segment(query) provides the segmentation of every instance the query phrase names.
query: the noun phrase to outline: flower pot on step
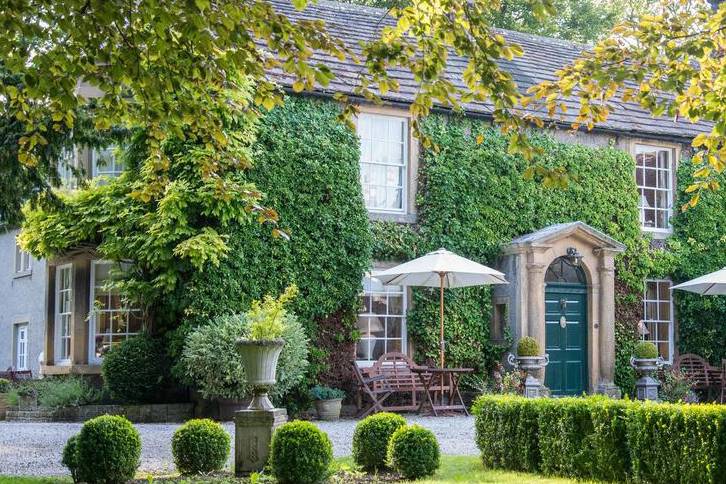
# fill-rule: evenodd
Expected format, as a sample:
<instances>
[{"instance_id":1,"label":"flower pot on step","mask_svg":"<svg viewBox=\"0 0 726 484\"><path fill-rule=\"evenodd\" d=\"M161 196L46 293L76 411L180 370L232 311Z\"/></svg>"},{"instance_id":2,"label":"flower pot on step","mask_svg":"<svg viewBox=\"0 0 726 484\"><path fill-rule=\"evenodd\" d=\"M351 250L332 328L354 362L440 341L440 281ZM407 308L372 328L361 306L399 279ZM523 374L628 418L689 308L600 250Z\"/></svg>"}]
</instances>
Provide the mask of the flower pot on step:
<instances>
[{"instance_id":1,"label":"flower pot on step","mask_svg":"<svg viewBox=\"0 0 726 484\"><path fill-rule=\"evenodd\" d=\"M337 399L319 400L315 400L315 405L318 415L321 420L331 421L332 420L339 420L342 406L342 397Z\"/></svg>"}]
</instances>

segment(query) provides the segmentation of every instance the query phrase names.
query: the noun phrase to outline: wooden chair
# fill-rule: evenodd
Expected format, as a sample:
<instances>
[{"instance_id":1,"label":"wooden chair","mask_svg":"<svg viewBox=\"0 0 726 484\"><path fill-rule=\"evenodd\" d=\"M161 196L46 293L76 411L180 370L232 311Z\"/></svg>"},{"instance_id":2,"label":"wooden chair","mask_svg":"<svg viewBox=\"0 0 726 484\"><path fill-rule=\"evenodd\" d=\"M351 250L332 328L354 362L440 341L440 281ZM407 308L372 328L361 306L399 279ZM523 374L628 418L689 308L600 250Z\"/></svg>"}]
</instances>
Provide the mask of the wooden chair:
<instances>
[{"instance_id":1,"label":"wooden chair","mask_svg":"<svg viewBox=\"0 0 726 484\"><path fill-rule=\"evenodd\" d=\"M365 376L359 367L356 361L352 361L352 367L358 383L358 388L359 394L363 393L369 397L372 402L369 407L360 410L357 416L359 418L364 417L375 411L384 411L382 404L393 392L385 383L386 378L385 375L381 375ZM359 398L359 407L361 402Z\"/></svg>"},{"instance_id":2,"label":"wooden chair","mask_svg":"<svg viewBox=\"0 0 726 484\"><path fill-rule=\"evenodd\" d=\"M697 390L708 390L710 386L709 375L709 364L701 357L694 354L683 354L677 358L674 365L674 369L689 377L694 383L693 388Z\"/></svg>"}]
</instances>

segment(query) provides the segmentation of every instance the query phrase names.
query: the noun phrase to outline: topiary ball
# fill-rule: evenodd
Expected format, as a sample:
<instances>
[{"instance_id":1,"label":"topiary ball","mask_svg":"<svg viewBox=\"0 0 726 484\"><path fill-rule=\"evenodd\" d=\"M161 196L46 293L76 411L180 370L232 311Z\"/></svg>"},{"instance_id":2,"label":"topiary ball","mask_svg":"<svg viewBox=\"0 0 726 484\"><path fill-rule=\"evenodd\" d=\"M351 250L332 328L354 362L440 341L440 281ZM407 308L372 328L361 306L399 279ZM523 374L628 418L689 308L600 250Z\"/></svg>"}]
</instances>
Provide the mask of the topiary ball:
<instances>
[{"instance_id":1,"label":"topiary ball","mask_svg":"<svg viewBox=\"0 0 726 484\"><path fill-rule=\"evenodd\" d=\"M112 398L119 401L135 403L152 401L162 385L167 375L167 358L160 341L143 334L128 339L113 348L105 355L101 366L104 383Z\"/></svg>"},{"instance_id":2,"label":"topiary ball","mask_svg":"<svg viewBox=\"0 0 726 484\"><path fill-rule=\"evenodd\" d=\"M635 346L634 352L635 358L640 359L656 359L658 356L658 350L656 346L652 342L646 341L641 341Z\"/></svg>"},{"instance_id":3,"label":"topiary ball","mask_svg":"<svg viewBox=\"0 0 726 484\"><path fill-rule=\"evenodd\" d=\"M400 427L393 434L388 444L388 464L406 479L416 479L433 475L440 465L440 455L439 446L435 436L431 431L418 425Z\"/></svg>"},{"instance_id":4,"label":"topiary ball","mask_svg":"<svg viewBox=\"0 0 726 484\"><path fill-rule=\"evenodd\" d=\"M272 436L270 459L270 465L274 476L281 484L311 484L319 482L325 478L332 459L332 443L327 435L313 424L305 421L294 421L281 425Z\"/></svg>"},{"instance_id":5,"label":"topiary ball","mask_svg":"<svg viewBox=\"0 0 726 484\"><path fill-rule=\"evenodd\" d=\"M74 483L80 482L78 470L78 435L74 435L68 439L63 449L61 462L70 472Z\"/></svg>"},{"instance_id":6,"label":"topiary ball","mask_svg":"<svg viewBox=\"0 0 726 484\"><path fill-rule=\"evenodd\" d=\"M357 424L353 435L352 450L354 462L369 472L384 468L386 465L387 449L390 438L397 429L406 425L406 421L402 416L387 412L382 412L365 418Z\"/></svg>"},{"instance_id":7,"label":"topiary ball","mask_svg":"<svg viewBox=\"0 0 726 484\"><path fill-rule=\"evenodd\" d=\"M524 357L531 357L540 355L540 350L538 342L532 337L528 336L520 339L517 346L517 356Z\"/></svg>"},{"instance_id":8,"label":"topiary ball","mask_svg":"<svg viewBox=\"0 0 726 484\"><path fill-rule=\"evenodd\" d=\"M176 430L172 439L172 452L176 466L180 473L187 474L208 473L222 469L227 461L230 450L230 436L220 424L209 419L195 419L187 422Z\"/></svg>"},{"instance_id":9,"label":"topiary ball","mask_svg":"<svg viewBox=\"0 0 726 484\"><path fill-rule=\"evenodd\" d=\"M78 436L77 445L78 472L82 480L92 483L123 483L133 478L140 461L141 445L141 440L138 432L131 423L125 417L104 415L88 420L83 426Z\"/></svg>"}]
</instances>

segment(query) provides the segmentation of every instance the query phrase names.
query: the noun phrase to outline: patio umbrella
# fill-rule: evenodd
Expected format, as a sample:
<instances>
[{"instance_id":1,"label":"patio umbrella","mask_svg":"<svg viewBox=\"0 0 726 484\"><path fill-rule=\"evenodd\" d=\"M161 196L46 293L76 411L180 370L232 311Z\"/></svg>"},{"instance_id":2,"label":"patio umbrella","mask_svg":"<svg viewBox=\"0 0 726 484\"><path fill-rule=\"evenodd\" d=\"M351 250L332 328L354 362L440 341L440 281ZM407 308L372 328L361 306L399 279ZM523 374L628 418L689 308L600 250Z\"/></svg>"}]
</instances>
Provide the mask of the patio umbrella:
<instances>
[{"instance_id":1,"label":"patio umbrella","mask_svg":"<svg viewBox=\"0 0 726 484\"><path fill-rule=\"evenodd\" d=\"M440 366L444 368L444 288L449 288L473 286L492 284L507 284L504 274L488 267L462 257L442 248L413 260L383 271L376 272L372 275L385 284L411 286L440 287Z\"/></svg>"},{"instance_id":2,"label":"patio umbrella","mask_svg":"<svg viewBox=\"0 0 726 484\"><path fill-rule=\"evenodd\" d=\"M726 266L720 270L711 273L683 283L673 286L672 289L678 289L704 295L726 295Z\"/></svg>"}]
</instances>

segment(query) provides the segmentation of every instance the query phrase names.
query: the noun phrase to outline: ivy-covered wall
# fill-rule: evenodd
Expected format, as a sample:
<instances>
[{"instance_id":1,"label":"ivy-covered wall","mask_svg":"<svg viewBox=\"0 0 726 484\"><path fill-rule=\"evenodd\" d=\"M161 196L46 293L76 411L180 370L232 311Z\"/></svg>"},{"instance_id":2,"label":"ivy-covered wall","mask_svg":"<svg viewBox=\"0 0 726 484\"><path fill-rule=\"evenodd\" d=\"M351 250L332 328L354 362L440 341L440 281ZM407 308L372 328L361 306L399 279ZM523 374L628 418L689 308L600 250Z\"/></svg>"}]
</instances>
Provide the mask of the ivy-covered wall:
<instances>
[{"instance_id":1,"label":"ivy-covered wall","mask_svg":"<svg viewBox=\"0 0 726 484\"><path fill-rule=\"evenodd\" d=\"M255 166L249 173L251 181L266 194L265 203L279 210L281 225L290 235L289 241L272 238L268 228L249 224L230 232L231 252L220 266L197 275L187 286L182 304L185 313L184 324L178 332L181 337L189 327L208 323L216 314L245 311L253 299L281 292L288 284L297 283L300 293L291 306L305 327L312 340L313 373L319 373L322 379L331 383L350 378L349 362L353 351L356 313L362 278L371 261L371 238L359 180L359 147L355 134L335 119L340 109L333 103L300 98L287 98L284 106L269 113L260 126L255 147Z\"/></svg>"}]
</instances>

